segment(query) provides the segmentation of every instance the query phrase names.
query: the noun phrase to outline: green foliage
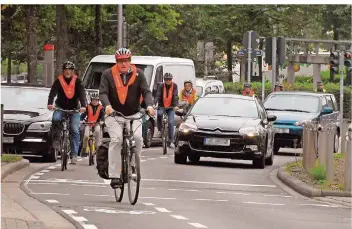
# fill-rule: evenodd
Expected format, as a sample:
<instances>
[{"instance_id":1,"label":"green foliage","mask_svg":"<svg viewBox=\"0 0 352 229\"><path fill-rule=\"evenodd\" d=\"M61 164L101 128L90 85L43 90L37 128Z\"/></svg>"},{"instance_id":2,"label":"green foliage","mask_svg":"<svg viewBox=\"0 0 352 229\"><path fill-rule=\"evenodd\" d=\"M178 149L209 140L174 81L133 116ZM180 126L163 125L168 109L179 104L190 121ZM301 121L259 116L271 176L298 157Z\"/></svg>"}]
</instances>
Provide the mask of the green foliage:
<instances>
[{"instance_id":1,"label":"green foliage","mask_svg":"<svg viewBox=\"0 0 352 229\"><path fill-rule=\"evenodd\" d=\"M318 184L323 184L326 179L326 165L322 165L318 163L318 161L317 160L314 166L309 172L312 178L316 180Z\"/></svg>"},{"instance_id":2,"label":"green foliage","mask_svg":"<svg viewBox=\"0 0 352 229\"><path fill-rule=\"evenodd\" d=\"M19 161L23 159L23 157L14 155L2 154L1 157L1 162L7 162L12 163L10 162L15 162Z\"/></svg>"}]
</instances>

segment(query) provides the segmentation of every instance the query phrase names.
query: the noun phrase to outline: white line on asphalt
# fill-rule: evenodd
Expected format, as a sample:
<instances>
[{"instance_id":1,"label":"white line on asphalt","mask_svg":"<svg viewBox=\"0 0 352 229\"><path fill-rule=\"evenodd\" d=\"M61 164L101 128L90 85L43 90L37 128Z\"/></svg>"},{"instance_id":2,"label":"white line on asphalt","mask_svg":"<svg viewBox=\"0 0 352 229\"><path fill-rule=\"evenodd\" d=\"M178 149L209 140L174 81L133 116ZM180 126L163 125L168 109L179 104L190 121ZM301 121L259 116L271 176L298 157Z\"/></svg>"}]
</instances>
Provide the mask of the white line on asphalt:
<instances>
[{"instance_id":1,"label":"white line on asphalt","mask_svg":"<svg viewBox=\"0 0 352 229\"><path fill-rule=\"evenodd\" d=\"M176 219L185 220L189 220L187 218L180 215L169 215L172 217Z\"/></svg>"},{"instance_id":2,"label":"white line on asphalt","mask_svg":"<svg viewBox=\"0 0 352 229\"><path fill-rule=\"evenodd\" d=\"M147 160L141 160L141 162L145 162Z\"/></svg>"},{"instance_id":3,"label":"white line on asphalt","mask_svg":"<svg viewBox=\"0 0 352 229\"><path fill-rule=\"evenodd\" d=\"M89 194L85 194L83 195L90 196L94 196L103 197L107 197L110 195L103 195Z\"/></svg>"},{"instance_id":4,"label":"white line on asphalt","mask_svg":"<svg viewBox=\"0 0 352 229\"><path fill-rule=\"evenodd\" d=\"M38 176L33 175L29 178L32 179L38 179L40 177Z\"/></svg>"},{"instance_id":5,"label":"white line on asphalt","mask_svg":"<svg viewBox=\"0 0 352 229\"><path fill-rule=\"evenodd\" d=\"M105 185L106 184L110 184L111 181L108 179L103 179Z\"/></svg>"},{"instance_id":6,"label":"white line on asphalt","mask_svg":"<svg viewBox=\"0 0 352 229\"><path fill-rule=\"evenodd\" d=\"M279 206L286 205L284 204L269 203L257 202L249 202L243 201L243 203L250 204L266 205Z\"/></svg>"},{"instance_id":7,"label":"white line on asphalt","mask_svg":"<svg viewBox=\"0 0 352 229\"><path fill-rule=\"evenodd\" d=\"M293 196L279 195L263 195L266 197L280 197L289 198L293 198Z\"/></svg>"},{"instance_id":8,"label":"white line on asphalt","mask_svg":"<svg viewBox=\"0 0 352 229\"><path fill-rule=\"evenodd\" d=\"M77 159L77 161L82 161L84 159Z\"/></svg>"},{"instance_id":9,"label":"white line on asphalt","mask_svg":"<svg viewBox=\"0 0 352 229\"><path fill-rule=\"evenodd\" d=\"M57 169L53 166L51 166L46 169Z\"/></svg>"},{"instance_id":10,"label":"white line on asphalt","mask_svg":"<svg viewBox=\"0 0 352 229\"><path fill-rule=\"evenodd\" d=\"M150 190L155 190L157 188L142 188L142 187L139 189Z\"/></svg>"},{"instance_id":11,"label":"white line on asphalt","mask_svg":"<svg viewBox=\"0 0 352 229\"><path fill-rule=\"evenodd\" d=\"M167 213L172 212L170 211L165 208L160 208L156 207L154 208L160 212L165 212Z\"/></svg>"},{"instance_id":12,"label":"white line on asphalt","mask_svg":"<svg viewBox=\"0 0 352 229\"><path fill-rule=\"evenodd\" d=\"M65 195L66 196L71 194L56 193L32 193L30 194L41 195Z\"/></svg>"},{"instance_id":13,"label":"white line on asphalt","mask_svg":"<svg viewBox=\"0 0 352 229\"><path fill-rule=\"evenodd\" d=\"M43 173L37 172L39 173L36 173L34 174L40 176L43 175L45 174Z\"/></svg>"},{"instance_id":14,"label":"white line on asphalt","mask_svg":"<svg viewBox=\"0 0 352 229\"><path fill-rule=\"evenodd\" d=\"M152 203L141 203L147 206L154 206L154 204Z\"/></svg>"},{"instance_id":15,"label":"white line on asphalt","mask_svg":"<svg viewBox=\"0 0 352 229\"><path fill-rule=\"evenodd\" d=\"M78 222L82 222L89 221L87 219L81 216L72 216L73 219Z\"/></svg>"},{"instance_id":16,"label":"white line on asphalt","mask_svg":"<svg viewBox=\"0 0 352 229\"><path fill-rule=\"evenodd\" d=\"M269 185L251 184L247 184L229 183L223 183L213 182L195 181L177 180L171 180L153 179L142 179L143 181L147 181L164 182L168 182L185 183L202 184L220 185L236 186L240 186L257 187L266 187L275 188L278 186L274 185Z\"/></svg>"},{"instance_id":17,"label":"white line on asphalt","mask_svg":"<svg viewBox=\"0 0 352 229\"><path fill-rule=\"evenodd\" d=\"M61 164L56 164L53 166L57 167L61 167Z\"/></svg>"},{"instance_id":18,"label":"white line on asphalt","mask_svg":"<svg viewBox=\"0 0 352 229\"><path fill-rule=\"evenodd\" d=\"M232 192L217 192L215 193L222 194L226 194L241 195L246 195L244 196L252 195L248 193L244 193Z\"/></svg>"},{"instance_id":19,"label":"white line on asphalt","mask_svg":"<svg viewBox=\"0 0 352 229\"><path fill-rule=\"evenodd\" d=\"M222 202L226 202L229 200L220 200L206 199L193 199L191 200L204 201L215 201Z\"/></svg>"},{"instance_id":20,"label":"white line on asphalt","mask_svg":"<svg viewBox=\"0 0 352 229\"><path fill-rule=\"evenodd\" d=\"M59 203L59 201L55 200L45 200L49 203Z\"/></svg>"},{"instance_id":21,"label":"white line on asphalt","mask_svg":"<svg viewBox=\"0 0 352 229\"><path fill-rule=\"evenodd\" d=\"M333 205L319 204L299 204L302 206L310 206L325 207L337 207L339 206Z\"/></svg>"},{"instance_id":22,"label":"white line on asphalt","mask_svg":"<svg viewBox=\"0 0 352 229\"><path fill-rule=\"evenodd\" d=\"M156 160L156 158L151 158L148 160Z\"/></svg>"},{"instance_id":23,"label":"white line on asphalt","mask_svg":"<svg viewBox=\"0 0 352 229\"><path fill-rule=\"evenodd\" d=\"M47 169L41 171L39 172L45 173L49 172L49 170L45 170Z\"/></svg>"},{"instance_id":24,"label":"white line on asphalt","mask_svg":"<svg viewBox=\"0 0 352 229\"><path fill-rule=\"evenodd\" d=\"M82 225L84 229L98 229L95 225L91 224L86 224Z\"/></svg>"},{"instance_id":25,"label":"white line on asphalt","mask_svg":"<svg viewBox=\"0 0 352 229\"><path fill-rule=\"evenodd\" d=\"M44 185L59 185L59 183L46 183L36 182L32 182L28 184L33 185L35 184L36 186L37 184Z\"/></svg>"},{"instance_id":26,"label":"white line on asphalt","mask_svg":"<svg viewBox=\"0 0 352 229\"><path fill-rule=\"evenodd\" d=\"M209 228L201 224L197 223L187 223L197 228Z\"/></svg>"},{"instance_id":27,"label":"white line on asphalt","mask_svg":"<svg viewBox=\"0 0 352 229\"><path fill-rule=\"evenodd\" d=\"M79 216L73 216L73 214L77 214L78 213L73 210L61 210L64 212L70 216L70 217L76 221L85 229L98 229L95 225L91 224L86 224L83 222L88 221L86 218Z\"/></svg>"},{"instance_id":28,"label":"white line on asphalt","mask_svg":"<svg viewBox=\"0 0 352 229\"><path fill-rule=\"evenodd\" d=\"M170 191L182 191L195 192L202 192L199 190L192 190L178 189L167 189Z\"/></svg>"},{"instance_id":29,"label":"white line on asphalt","mask_svg":"<svg viewBox=\"0 0 352 229\"><path fill-rule=\"evenodd\" d=\"M73 210L61 210L67 214L77 214L77 212Z\"/></svg>"},{"instance_id":30,"label":"white line on asphalt","mask_svg":"<svg viewBox=\"0 0 352 229\"><path fill-rule=\"evenodd\" d=\"M153 199L168 200L174 200L177 198L173 198L159 197L138 197L141 199Z\"/></svg>"},{"instance_id":31,"label":"white line on asphalt","mask_svg":"<svg viewBox=\"0 0 352 229\"><path fill-rule=\"evenodd\" d=\"M163 159L167 159L169 157L163 156L159 157L159 158Z\"/></svg>"},{"instance_id":32,"label":"white line on asphalt","mask_svg":"<svg viewBox=\"0 0 352 229\"><path fill-rule=\"evenodd\" d=\"M95 187L100 187L104 188L108 186L100 185L86 185L82 184L84 185L78 184L70 184L73 186L82 186Z\"/></svg>"}]
</instances>

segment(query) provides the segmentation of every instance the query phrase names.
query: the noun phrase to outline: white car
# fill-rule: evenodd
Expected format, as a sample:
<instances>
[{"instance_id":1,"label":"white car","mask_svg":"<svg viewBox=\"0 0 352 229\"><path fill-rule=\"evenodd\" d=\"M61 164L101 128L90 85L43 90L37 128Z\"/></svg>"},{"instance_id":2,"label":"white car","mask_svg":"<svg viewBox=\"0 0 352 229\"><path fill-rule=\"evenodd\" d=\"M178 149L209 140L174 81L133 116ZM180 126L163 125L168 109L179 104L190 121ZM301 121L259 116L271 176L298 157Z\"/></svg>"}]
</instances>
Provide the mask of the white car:
<instances>
[{"instance_id":1,"label":"white car","mask_svg":"<svg viewBox=\"0 0 352 229\"><path fill-rule=\"evenodd\" d=\"M202 97L206 95L211 93L214 94L224 93L224 86L222 80L210 79L207 77L205 78L197 78L196 81L196 88L198 96L198 97Z\"/></svg>"}]
</instances>

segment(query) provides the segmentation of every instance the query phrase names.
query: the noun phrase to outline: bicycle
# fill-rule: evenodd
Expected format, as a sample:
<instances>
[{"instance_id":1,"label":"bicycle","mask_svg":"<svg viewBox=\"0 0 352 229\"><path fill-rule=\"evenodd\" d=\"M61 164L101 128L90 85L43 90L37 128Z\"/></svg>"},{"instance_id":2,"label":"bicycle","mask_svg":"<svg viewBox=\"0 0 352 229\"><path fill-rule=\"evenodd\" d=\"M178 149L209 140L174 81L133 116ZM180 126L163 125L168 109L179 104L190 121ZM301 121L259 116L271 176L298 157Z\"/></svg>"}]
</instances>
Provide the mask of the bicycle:
<instances>
[{"instance_id":1,"label":"bicycle","mask_svg":"<svg viewBox=\"0 0 352 229\"><path fill-rule=\"evenodd\" d=\"M116 202L121 202L123 197L124 191L124 184L128 183L128 190L129 200L131 205L135 205L138 199L140 183L141 178L140 169L140 159L139 154L134 152L135 145L135 141L133 135L133 122L142 118L146 113L144 109L140 110L141 116L132 118L124 116L123 114L115 110L110 116L114 117L116 116L120 116L128 120L130 125L128 130L125 120L123 123L123 135L121 155L121 160L122 166L120 179L122 179L122 185L119 185L114 191ZM136 181L136 191L134 195L132 195L132 181ZM133 156L135 160L134 170L133 172L131 161ZM117 191L120 190L120 193Z\"/></svg>"},{"instance_id":2,"label":"bicycle","mask_svg":"<svg viewBox=\"0 0 352 229\"><path fill-rule=\"evenodd\" d=\"M55 108L56 111L60 111L63 112L63 116L61 122L62 128L60 134L60 149L59 151L61 155L61 171L67 170L67 168L68 158L71 152L71 148L70 131L71 133L70 126L70 115L72 114L79 113L79 110L66 110L59 108Z\"/></svg>"},{"instance_id":3,"label":"bicycle","mask_svg":"<svg viewBox=\"0 0 352 229\"><path fill-rule=\"evenodd\" d=\"M93 135L96 122L85 122L87 123L82 123L84 124L82 125L89 126L89 135L86 148L86 153L88 154L89 160L89 166L94 165L94 158L96 151L96 143L94 133Z\"/></svg>"}]
</instances>

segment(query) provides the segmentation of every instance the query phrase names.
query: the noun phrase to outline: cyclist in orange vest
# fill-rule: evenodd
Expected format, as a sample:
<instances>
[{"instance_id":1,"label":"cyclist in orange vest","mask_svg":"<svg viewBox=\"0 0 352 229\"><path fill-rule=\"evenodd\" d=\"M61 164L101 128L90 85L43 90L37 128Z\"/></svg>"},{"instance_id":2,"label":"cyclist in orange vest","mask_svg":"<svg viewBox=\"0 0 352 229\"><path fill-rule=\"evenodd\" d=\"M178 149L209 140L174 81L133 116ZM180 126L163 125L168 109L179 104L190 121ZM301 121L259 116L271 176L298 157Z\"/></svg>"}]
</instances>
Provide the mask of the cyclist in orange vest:
<instances>
[{"instance_id":1,"label":"cyclist in orange vest","mask_svg":"<svg viewBox=\"0 0 352 229\"><path fill-rule=\"evenodd\" d=\"M55 106L65 110L74 110L80 108L80 112L83 113L86 111L86 93L81 80L74 73L75 66L72 62L68 61L62 65L63 74L58 77L54 82L51 88L48 98L48 104L47 106L49 110L54 110ZM71 125L72 143L72 157L71 164L76 164L79 147L80 137L79 127L80 127L80 113L76 113L71 115L71 119L70 121ZM53 114L52 120L53 124L53 146L58 149L59 147L59 140L61 128L61 122L63 114L61 111L56 110ZM54 99L57 96L55 103L53 106Z\"/></svg>"},{"instance_id":2,"label":"cyclist in orange vest","mask_svg":"<svg viewBox=\"0 0 352 229\"><path fill-rule=\"evenodd\" d=\"M96 145L96 150L101 144L102 138L101 125L103 124L104 120L104 111L103 107L99 102L99 97L98 93L94 93L90 96L91 102L87 107L87 111L81 115L81 121L85 120L87 117L87 122L90 123L97 123L92 125L89 124L85 126L84 135L82 145L83 143L82 148L81 155L85 155L86 149L87 144L89 136L89 130L90 126L94 126L94 134Z\"/></svg>"},{"instance_id":3,"label":"cyclist in orange vest","mask_svg":"<svg viewBox=\"0 0 352 229\"><path fill-rule=\"evenodd\" d=\"M243 95L248 96L253 96L255 94L253 90L251 88L251 84L249 83L245 83L244 86Z\"/></svg>"},{"instance_id":4,"label":"cyclist in orange vest","mask_svg":"<svg viewBox=\"0 0 352 229\"><path fill-rule=\"evenodd\" d=\"M193 84L191 80L185 80L184 83L184 89L182 89L179 95L179 100L182 101L187 101L187 102L189 106L194 104L198 98L198 96L195 88L193 88Z\"/></svg>"},{"instance_id":5,"label":"cyclist in orange vest","mask_svg":"<svg viewBox=\"0 0 352 229\"><path fill-rule=\"evenodd\" d=\"M135 65L131 63L132 54L130 50L125 48L120 48L115 53L116 64L111 68L104 71L101 77L101 80L99 88L99 94L100 100L105 108L105 112L108 116L105 118L105 122L110 138L110 142L108 152L108 174L111 181L110 185L114 188L116 188L124 182L120 179L121 153L123 135L122 130L122 123L127 121L123 117L119 116L113 117L109 116L114 110L120 112L125 116L130 117L140 116L140 97L142 96L150 115L155 115L155 111L153 107L153 98L146 79L142 70L138 69ZM136 120L133 124L133 128L135 144L135 153L140 155L143 146L142 129L142 120ZM136 173L133 167L132 168L132 173ZM133 162L135 157L131 157Z\"/></svg>"},{"instance_id":6,"label":"cyclist in orange vest","mask_svg":"<svg viewBox=\"0 0 352 229\"><path fill-rule=\"evenodd\" d=\"M173 76L171 73L164 73L164 83L158 85L157 92L155 97L154 104L158 103L157 122L158 129L159 133L159 136L162 136L160 132L162 127L162 117L165 111L168 116L169 143L168 144L169 148L174 148L174 118L175 112L173 111L178 109L177 105L178 103L178 87L176 83L172 82Z\"/></svg>"},{"instance_id":7,"label":"cyclist in orange vest","mask_svg":"<svg viewBox=\"0 0 352 229\"><path fill-rule=\"evenodd\" d=\"M283 91L283 87L281 83L280 82L276 82L275 86L274 91Z\"/></svg>"}]
</instances>

